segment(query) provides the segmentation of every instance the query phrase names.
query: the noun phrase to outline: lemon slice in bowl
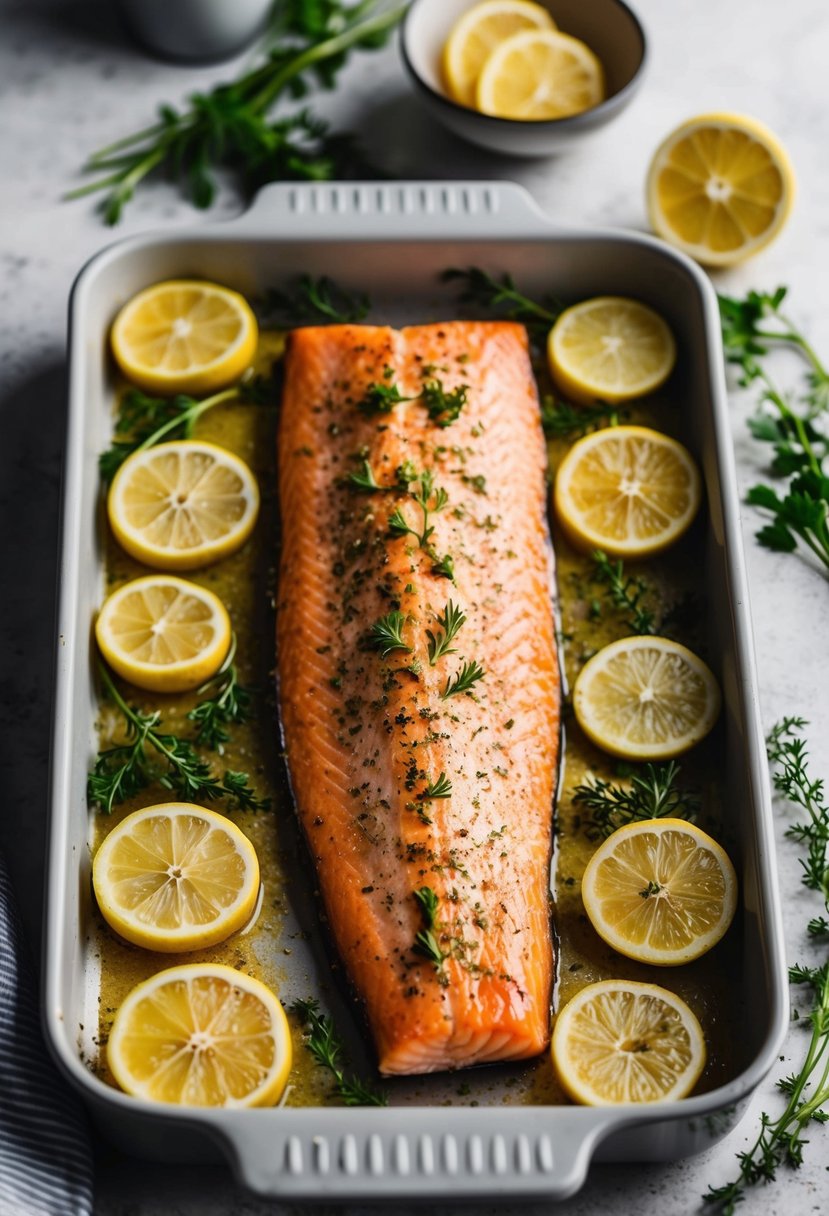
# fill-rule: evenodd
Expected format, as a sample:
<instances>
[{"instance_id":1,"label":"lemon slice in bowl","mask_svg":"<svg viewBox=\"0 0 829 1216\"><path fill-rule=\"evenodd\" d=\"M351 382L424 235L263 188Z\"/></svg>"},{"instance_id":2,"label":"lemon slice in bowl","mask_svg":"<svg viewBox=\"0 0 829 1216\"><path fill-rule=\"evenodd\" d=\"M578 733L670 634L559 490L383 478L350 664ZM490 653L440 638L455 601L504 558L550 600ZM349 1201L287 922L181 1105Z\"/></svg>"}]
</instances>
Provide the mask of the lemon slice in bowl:
<instances>
[{"instance_id":1,"label":"lemon slice in bowl","mask_svg":"<svg viewBox=\"0 0 829 1216\"><path fill-rule=\"evenodd\" d=\"M586 300L562 312L551 329L548 339L548 360L553 379L564 394L581 405L600 400L614 404L652 393L665 382L673 370L676 359L676 344L669 326L655 311L635 300L624 297L605 296Z\"/></svg>"},{"instance_id":2,"label":"lemon slice in bowl","mask_svg":"<svg viewBox=\"0 0 829 1216\"><path fill-rule=\"evenodd\" d=\"M476 104L482 113L505 119L528 121L543 121L567 117L598 105L605 97L604 73L600 61L584 43L555 29L522 30L498 44L486 60L477 83Z\"/></svg>"},{"instance_id":3,"label":"lemon slice in bowl","mask_svg":"<svg viewBox=\"0 0 829 1216\"><path fill-rule=\"evenodd\" d=\"M123 938L146 949L165 953L202 949L217 944L247 924L255 909L261 884L256 849L238 827L223 815L189 803L168 803L148 807L128 815L106 837L94 857L93 884L98 906L109 925Z\"/></svg>"},{"instance_id":4,"label":"lemon slice in bowl","mask_svg":"<svg viewBox=\"0 0 829 1216\"><path fill-rule=\"evenodd\" d=\"M567 1003L557 1017L552 1038L552 1057L559 1079L570 1097L578 1103L589 1105L613 1105L623 1103L650 1103L681 1099L691 1092L706 1063L705 1039L699 1021L687 1004L669 990L653 984L616 980L607 980L587 986Z\"/></svg>"},{"instance_id":5,"label":"lemon slice in bowl","mask_svg":"<svg viewBox=\"0 0 829 1216\"><path fill-rule=\"evenodd\" d=\"M647 201L651 225L657 234L706 266L728 266L753 256L777 237L791 212L795 191L795 175L786 150L770 130L750 117L716 112L692 118L670 133L654 154L647 177Z\"/></svg>"},{"instance_id":6,"label":"lemon slice in bowl","mask_svg":"<svg viewBox=\"0 0 829 1216\"><path fill-rule=\"evenodd\" d=\"M222 447L202 441L184 440L160 444L132 454L118 470L109 492L107 503L110 524L118 542L132 557L152 567L167 570L185 570L201 567L233 553L243 545L255 525L259 507L258 482L245 462Z\"/></svg>"},{"instance_id":7,"label":"lemon slice in bowl","mask_svg":"<svg viewBox=\"0 0 829 1216\"><path fill-rule=\"evenodd\" d=\"M575 443L564 458L556 474L553 495L557 517L572 544L583 550L601 549L612 556L631 559L644 558L663 551L681 537L693 521L701 503L702 487L697 466L684 445L653 429L635 426L614 426L595 431Z\"/></svg>"},{"instance_id":8,"label":"lemon slice in bowl","mask_svg":"<svg viewBox=\"0 0 829 1216\"><path fill-rule=\"evenodd\" d=\"M103 657L116 673L139 688L162 693L187 691L197 688L217 672L227 656L232 636L229 614L217 596L196 584L173 576L158 574L137 579L125 584L112 593L101 608L95 626L96 638Z\"/></svg>"},{"instance_id":9,"label":"lemon slice in bowl","mask_svg":"<svg viewBox=\"0 0 829 1216\"><path fill-rule=\"evenodd\" d=\"M668 817L631 823L618 829L600 845L587 865L582 881L582 895L587 915L599 935L617 951L640 962L674 967L692 961L710 950L725 934L735 914L737 894L737 876L727 854L715 840L691 823Z\"/></svg>"},{"instance_id":10,"label":"lemon slice in bowl","mask_svg":"<svg viewBox=\"0 0 829 1216\"><path fill-rule=\"evenodd\" d=\"M174 280L155 284L134 296L117 315L111 331L111 345L117 363L129 380L142 389L164 395L210 393L236 381L253 361L258 338L258 326L252 310L240 294L215 284L194 280Z\"/></svg>"},{"instance_id":11,"label":"lemon slice in bowl","mask_svg":"<svg viewBox=\"0 0 829 1216\"><path fill-rule=\"evenodd\" d=\"M484 63L499 43L519 31L536 28L555 28L552 17L542 5L526 0L486 0L469 8L454 25L444 46L442 61L443 74L450 96L461 105L474 107L476 103L476 87Z\"/></svg>"},{"instance_id":12,"label":"lemon slice in bowl","mask_svg":"<svg viewBox=\"0 0 829 1216\"><path fill-rule=\"evenodd\" d=\"M280 1002L263 983L228 966L204 963L183 965L162 971L132 990L115 1015L106 1049L109 1066L119 1086L127 1093L150 1101L197 1107L258 1107L274 1105L283 1093L292 1064L292 1046L288 1022Z\"/></svg>"},{"instance_id":13,"label":"lemon slice in bowl","mask_svg":"<svg viewBox=\"0 0 829 1216\"><path fill-rule=\"evenodd\" d=\"M720 692L716 679L706 664L687 648L665 637L633 636L608 644L587 661L573 684L573 710L580 727L597 746L614 755L631 760L660 760L681 755L702 740L712 729L720 710Z\"/></svg>"}]
</instances>

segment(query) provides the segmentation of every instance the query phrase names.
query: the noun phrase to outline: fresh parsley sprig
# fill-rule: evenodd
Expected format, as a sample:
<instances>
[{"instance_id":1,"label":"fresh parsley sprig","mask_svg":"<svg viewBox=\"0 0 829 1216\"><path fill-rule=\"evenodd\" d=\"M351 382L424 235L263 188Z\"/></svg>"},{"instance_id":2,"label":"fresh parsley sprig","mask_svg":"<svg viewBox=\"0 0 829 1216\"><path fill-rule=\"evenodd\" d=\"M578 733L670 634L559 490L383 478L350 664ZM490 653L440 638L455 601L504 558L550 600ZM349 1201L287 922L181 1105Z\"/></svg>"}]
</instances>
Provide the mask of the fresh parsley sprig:
<instances>
[{"instance_id":1,"label":"fresh parsley sprig","mask_svg":"<svg viewBox=\"0 0 829 1216\"><path fill-rule=\"evenodd\" d=\"M433 378L424 383L421 397L429 418L442 428L447 428L458 419L468 399L469 386L461 383L452 390L446 390L441 379Z\"/></svg>"},{"instance_id":2,"label":"fresh parsley sprig","mask_svg":"<svg viewBox=\"0 0 829 1216\"><path fill-rule=\"evenodd\" d=\"M622 418L628 416L616 406L601 404L576 406L548 395L543 395L541 402L541 419L544 432L548 438L578 438L601 427L618 425Z\"/></svg>"},{"instance_id":3,"label":"fresh parsley sprig","mask_svg":"<svg viewBox=\"0 0 829 1216\"><path fill-rule=\"evenodd\" d=\"M829 571L829 479L824 473L824 461L829 451L829 436L817 425L829 409L829 372L805 337L781 310L787 291L782 286L772 293L749 292L744 299L719 296L723 342L727 361L740 368L739 382L743 386L760 385L761 394L756 414L748 423L754 437L773 446L774 456L770 470L774 476L790 479L782 494L764 482L749 489L746 501L771 515L771 521L756 534L763 546L782 552L795 552L801 544L807 547ZM784 393L773 379L764 361L772 348L782 346L796 350L807 360L806 390L796 399Z\"/></svg>"},{"instance_id":4,"label":"fresh parsley sprig","mask_svg":"<svg viewBox=\"0 0 829 1216\"><path fill-rule=\"evenodd\" d=\"M318 1064L330 1072L334 1080L334 1095L347 1106L388 1106L388 1098L385 1093L367 1084L352 1073L347 1073L344 1068L344 1046L337 1034L331 1017L320 1013L318 1001L312 997L295 1001L289 1008L300 1020L306 1033L306 1046Z\"/></svg>"},{"instance_id":5,"label":"fresh parsley sprig","mask_svg":"<svg viewBox=\"0 0 829 1216\"><path fill-rule=\"evenodd\" d=\"M456 653L456 649L450 646L467 619L463 611L449 599L445 606L443 613L437 615L436 619L440 630L439 634L427 628L426 633L428 640L427 648L430 666L434 666L441 657L449 654Z\"/></svg>"},{"instance_id":6,"label":"fresh parsley sprig","mask_svg":"<svg viewBox=\"0 0 829 1216\"><path fill-rule=\"evenodd\" d=\"M266 325L290 327L308 323L355 324L365 319L371 307L370 297L363 291L350 291L327 276L315 277L306 274L301 276L292 288L268 290L265 295L260 308L263 321Z\"/></svg>"},{"instance_id":7,"label":"fresh parsley sprig","mask_svg":"<svg viewBox=\"0 0 829 1216\"><path fill-rule=\"evenodd\" d=\"M184 395L177 395L171 398L158 398L150 397L136 389L128 390L122 397L115 426L115 435L129 435L128 439L114 439L109 448L99 455L99 472L103 481L108 484L129 455L141 451L165 440L189 438L198 419L214 406L239 399L241 395L240 387L234 387L200 400Z\"/></svg>"},{"instance_id":8,"label":"fresh parsley sprig","mask_svg":"<svg viewBox=\"0 0 829 1216\"><path fill-rule=\"evenodd\" d=\"M243 724L249 716L254 691L240 683L235 662L236 638L234 634L228 655L219 671L196 691L200 697L212 689L211 696L201 701L186 716L198 726L195 741L196 745L217 751L221 755L224 751L224 746L230 739L229 727Z\"/></svg>"},{"instance_id":9,"label":"fresh parsley sprig","mask_svg":"<svg viewBox=\"0 0 829 1216\"><path fill-rule=\"evenodd\" d=\"M712 1186L702 1198L724 1216L733 1216L749 1187L774 1181L780 1165L801 1166L811 1124L829 1123L829 961L817 966L798 964L789 969L790 984L804 987L812 999L808 1014L797 1021L808 1029L809 1036L799 1069L778 1081L778 1087L787 1099L783 1112L775 1119L764 1111L760 1117L760 1130L751 1147L737 1155L739 1170L735 1178L720 1186ZM789 716L775 726L766 741L776 789L787 800L807 811L808 821L788 828L787 835L807 847L806 857L801 857L804 885L819 892L824 904L824 913L829 913L829 810L824 799L823 782L809 775L807 746L801 730L807 725L803 718ZM813 938L829 932L829 919L824 915L808 923L807 931Z\"/></svg>"},{"instance_id":10,"label":"fresh parsley sprig","mask_svg":"<svg viewBox=\"0 0 829 1216\"><path fill-rule=\"evenodd\" d=\"M371 382L367 387L363 396L357 404L357 408L366 415L383 414L391 413L396 405L408 401L417 400L416 396L405 396L401 394L399 387L394 378L394 369L388 365L383 369L382 378L379 382Z\"/></svg>"},{"instance_id":11,"label":"fresh parsley sprig","mask_svg":"<svg viewBox=\"0 0 829 1216\"><path fill-rule=\"evenodd\" d=\"M648 763L631 771L628 784L623 785L609 782L601 778L593 778L574 787L571 797L573 805L585 808L589 813L585 831L590 839L605 839L618 828L635 821L664 817L683 818L693 822L699 810L699 800L693 795L681 789L678 783L680 767L674 760L663 764Z\"/></svg>"},{"instance_id":12,"label":"fresh parsley sprig","mask_svg":"<svg viewBox=\"0 0 829 1216\"><path fill-rule=\"evenodd\" d=\"M172 733L161 730L161 714L157 711L145 713L129 705L119 691L107 667L99 661L98 670L105 692L118 710L124 722L128 742L100 751L88 778L88 795L90 803L109 815L116 805L140 792L156 781L185 801L215 800L226 799L230 808L255 811L269 809L270 799L260 799L249 785L247 773L228 770L220 777L197 755L191 742ZM150 752L156 756L153 763Z\"/></svg>"},{"instance_id":13,"label":"fresh parsley sprig","mask_svg":"<svg viewBox=\"0 0 829 1216\"><path fill-rule=\"evenodd\" d=\"M422 525L420 531L412 527L400 507L395 508L388 520L388 527L392 535L399 538L411 535L417 539L419 547L428 551L438 566L441 559L431 550L430 541L435 529L429 517L444 510L449 500L448 492L441 487L435 487L433 471L428 469L409 479L417 484L417 489L410 492L413 500L422 512Z\"/></svg>"},{"instance_id":14,"label":"fresh parsley sprig","mask_svg":"<svg viewBox=\"0 0 829 1216\"><path fill-rule=\"evenodd\" d=\"M378 650L383 659L396 650L411 652L412 647L407 645L401 631L406 623L406 616L400 610L393 610L373 623L369 631L368 640L372 648Z\"/></svg>"},{"instance_id":15,"label":"fresh parsley sprig","mask_svg":"<svg viewBox=\"0 0 829 1216\"><path fill-rule=\"evenodd\" d=\"M217 85L207 92L192 94L182 110L163 104L158 122L108 145L91 156L83 170L96 176L92 182L68 193L70 199L105 191L101 207L106 223L117 223L136 190L148 176L164 170L181 184L195 207L208 208L215 198L217 168L236 174L247 191L271 180L327 180L358 172L364 177L373 175L353 136L330 133L327 125L306 109L274 120L269 115L282 99L303 97L315 86L330 88L353 50L372 50L382 45L406 12L406 4L389 7L381 0L364 0L352 6L335 0L320 3L286 0L278 5L265 61L230 82Z\"/></svg>"},{"instance_id":16,"label":"fresh parsley sprig","mask_svg":"<svg viewBox=\"0 0 829 1216\"><path fill-rule=\"evenodd\" d=\"M359 470L350 472L347 479L349 484L359 491L369 493L377 492L385 488L376 481L371 464L366 458L361 463Z\"/></svg>"}]
</instances>

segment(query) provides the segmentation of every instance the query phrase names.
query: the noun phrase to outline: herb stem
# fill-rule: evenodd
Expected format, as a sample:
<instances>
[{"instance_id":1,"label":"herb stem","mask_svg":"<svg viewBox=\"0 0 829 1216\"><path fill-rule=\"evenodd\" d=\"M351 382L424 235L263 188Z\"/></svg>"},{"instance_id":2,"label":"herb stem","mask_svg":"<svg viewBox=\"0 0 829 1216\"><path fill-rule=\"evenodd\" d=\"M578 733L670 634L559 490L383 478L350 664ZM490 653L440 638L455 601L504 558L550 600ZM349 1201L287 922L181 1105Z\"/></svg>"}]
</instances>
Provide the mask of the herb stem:
<instances>
[{"instance_id":1,"label":"herb stem","mask_svg":"<svg viewBox=\"0 0 829 1216\"><path fill-rule=\"evenodd\" d=\"M222 391L210 397L204 399L180 415L170 419L139 444L135 451L142 451L157 444L168 433L183 425L191 428L201 415L217 405L227 401L238 399L240 395L240 390L237 386Z\"/></svg>"}]
</instances>

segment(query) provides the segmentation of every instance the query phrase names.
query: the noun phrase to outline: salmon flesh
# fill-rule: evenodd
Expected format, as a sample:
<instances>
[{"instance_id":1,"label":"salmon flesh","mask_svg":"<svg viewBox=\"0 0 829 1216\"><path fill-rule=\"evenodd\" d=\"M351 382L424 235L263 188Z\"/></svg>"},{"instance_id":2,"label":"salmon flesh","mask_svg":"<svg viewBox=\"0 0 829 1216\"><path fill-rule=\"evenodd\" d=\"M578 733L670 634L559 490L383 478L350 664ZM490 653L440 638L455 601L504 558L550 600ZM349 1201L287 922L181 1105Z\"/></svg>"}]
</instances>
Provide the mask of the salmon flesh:
<instances>
[{"instance_id":1,"label":"salmon flesh","mask_svg":"<svg viewBox=\"0 0 829 1216\"><path fill-rule=\"evenodd\" d=\"M559 734L560 688L552 604L552 554L545 513L545 448L525 329L508 322L454 322L405 328L340 325L297 329L289 337L279 439L279 486L283 538L277 625L278 683L284 744L298 814L317 870L330 930L366 1016L383 1074L417 1074L535 1056L548 1045L553 957L548 889Z\"/></svg>"}]
</instances>

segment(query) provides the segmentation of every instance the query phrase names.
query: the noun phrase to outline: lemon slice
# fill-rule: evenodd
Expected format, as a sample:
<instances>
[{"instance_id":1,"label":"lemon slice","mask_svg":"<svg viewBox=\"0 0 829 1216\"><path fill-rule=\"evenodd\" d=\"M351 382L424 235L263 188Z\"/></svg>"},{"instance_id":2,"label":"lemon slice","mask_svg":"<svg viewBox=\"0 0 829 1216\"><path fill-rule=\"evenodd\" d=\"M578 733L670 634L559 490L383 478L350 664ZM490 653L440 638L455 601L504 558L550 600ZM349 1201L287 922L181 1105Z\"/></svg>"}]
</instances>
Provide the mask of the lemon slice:
<instances>
[{"instance_id":1,"label":"lemon slice","mask_svg":"<svg viewBox=\"0 0 829 1216\"><path fill-rule=\"evenodd\" d=\"M168 952L202 949L222 941L247 924L253 914L259 894L260 879L257 855L249 839L226 817L193 804L171 803L153 806L131 813L109 833L96 853L93 866L93 884L99 908L109 925L123 938L146 949Z\"/></svg>"},{"instance_id":2,"label":"lemon slice","mask_svg":"<svg viewBox=\"0 0 829 1216\"><path fill-rule=\"evenodd\" d=\"M476 86L485 61L499 43L519 31L534 28L556 28L548 11L539 4L524 0L485 0L470 8L454 25L444 47L442 62L444 78L449 92L454 100L465 106L474 107L476 103Z\"/></svg>"},{"instance_id":3,"label":"lemon slice","mask_svg":"<svg viewBox=\"0 0 829 1216\"><path fill-rule=\"evenodd\" d=\"M229 650L232 635L229 617L221 601L211 592L193 583L168 575L153 575L134 580L123 585L106 600L99 613L95 628L98 645L105 659L115 672L139 688L157 692L177 692L195 689L219 670Z\"/></svg>"},{"instance_id":4,"label":"lemon slice","mask_svg":"<svg viewBox=\"0 0 829 1216\"><path fill-rule=\"evenodd\" d=\"M686 963L709 951L725 935L736 910L737 878L729 858L718 843L694 825L679 819L666 818L631 823L620 828L604 841L588 863L582 881L582 895L587 916L600 936L618 952L641 962L671 967Z\"/></svg>"},{"instance_id":5,"label":"lemon slice","mask_svg":"<svg viewBox=\"0 0 829 1216\"><path fill-rule=\"evenodd\" d=\"M706 1047L700 1023L685 1002L665 988L652 984L618 980L608 980L586 986L558 1014L552 1038L552 1058L560 1080L572 1100L587 1105L661 1102L686 1097L694 1087L706 1062Z\"/></svg>"},{"instance_id":6,"label":"lemon slice","mask_svg":"<svg viewBox=\"0 0 829 1216\"><path fill-rule=\"evenodd\" d=\"M538 29L519 32L501 42L486 60L478 80L476 95L477 108L486 114L512 120L541 121L567 117L598 105L605 97L604 73L600 61L584 43L555 29Z\"/></svg>"},{"instance_id":7,"label":"lemon slice","mask_svg":"<svg viewBox=\"0 0 829 1216\"><path fill-rule=\"evenodd\" d=\"M633 636L611 643L587 661L576 679L573 692L574 716L585 733L600 749L630 760L658 760L678 756L702 740L711 731L721 707L718 683L706 664L685 647L664 637Z\"/></svg>"},{"instance_id":8,"label":"lemon slice","mask_svg":"<svg viewBox=\"0 0 829 1216\"><path fill-rule=\"evenodd\" d=\"M707 266L727 266L751 257L774 239L788 219L795 193L795 176L787 153L773 133L755 119L726 113L703 115L685 122L665 139L653 157L647 178L647 200L651 224L657 234Z\"/></svg>"},{"instance_id":9,"label":"lemon slice","mask_svg":"<svg viewBox=\"0 0 829 1216\"><path fill-rule=\"evenodd\" d=\"M230 967L216 964L189 964L163 970L131 991L116 1013L107 1046L108 1063L119 1086L129 1094L151 1101L187 1106L232 1108L275 1105L284 1090L292 1063L292 1046L287 1019L279 1001L263 983Z\"/></svg>"},{"instance_id":10,"label":"lemon slice","mask_svg":"<svg viewBox=\"0 0 829 1216\"><path fill-rule=\"evenodd\" d=\"M142 389L167 395L179 393L196 394L212 392L237 380L252 362L258 339L258 326L252 310L241 295L218 285L195 280L175 280L156 284L135 295L119 312L112 327L111 344L116 361L126 376Z\"/></svg>"},{"instance_id":11,"label":"lemon slice","mask_svg":"<svg viewBox=\"0 0 829 1216\"><path fill-rule=\"evenodd\" d=\"M259 510L259 493L256 479L246 463L223 448L207 442L188 440L165 443L131 454L118 471L110 489L107 506L110 523L117 540L130 555L150 566L167 570L185 570L203 566L236 552L250 535Z\"/></svg>"},{"instance_id":12,"label":"lemon slice","mask_svg":"<svg viewBox=\"0 0 829 1216\"><path fill-rule=\"evenodd\" d=\"M600 429L576 442L561 462L554 485L554 502L558 519L574 546L589 551L598 548L615 557L639 559L658 553L677 541L691 524L699 508L702 495L701 478L691 455L680 443L653 429L635 426L619 426Z\"/></svg>"},{"instance_id":13,"label":"lemon slice","mask_svg":"<svg viewBox=\"0 0 829 1216\"><path fill-rule=\"evenodd\" d=\"M551 329L548 340L548 357L551 373L562 392L577 403L587 404L599 399L612 403L627 401L653 392L664 383L673 369L676 359L676 345L670 328L656 312L637 301L623 297L606 296L587 300L563 311Z\"/></svg>"}]
</instances>

